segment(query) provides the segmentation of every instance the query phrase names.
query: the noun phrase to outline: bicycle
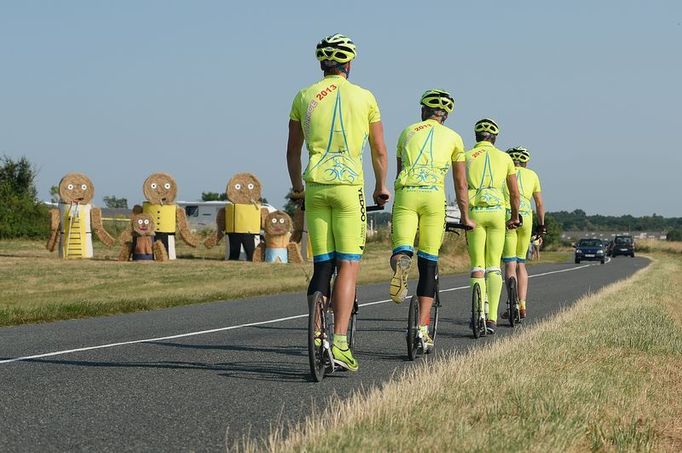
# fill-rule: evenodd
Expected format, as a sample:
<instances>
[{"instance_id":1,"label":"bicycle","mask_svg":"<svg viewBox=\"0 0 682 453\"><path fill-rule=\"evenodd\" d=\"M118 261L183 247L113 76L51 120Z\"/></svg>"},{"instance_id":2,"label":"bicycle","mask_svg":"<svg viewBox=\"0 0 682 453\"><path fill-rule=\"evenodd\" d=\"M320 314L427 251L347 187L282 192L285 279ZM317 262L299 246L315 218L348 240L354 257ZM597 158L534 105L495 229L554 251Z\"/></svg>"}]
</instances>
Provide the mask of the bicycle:
<instances>
[{"instance_id":1,"label":"bicycle","mask_svg":"<svg viewBox=\"0 0 682 453\"><path fill-rule=\"evenodd\" d=\"M309 363L311 374L315 382L320 382L328 374L333 373L336 369L331 349L334 329L334 317L332 306L334 281L332 279L330 296L326 298L318 290L309 298L308 307L308 326L307 337ZM358 298L356 289L353 308L351 312L347 334L349 347L352 349L355 345L357 329ZM378 211L383 210L385 206L372 205L365 208L366 212ZM332 278L336 276L336 272Z\"/></svg>"},{"instance_id":2,"label":"bicycle","mask_svg":"<svg viewBox=\"0 0 682 453\"><path fill-rule=\"evenodd\" d=\"M518 294L517 283L516 277L512 275L507 280L507 311L508 320L511 327L513 327L521 323L520 309L519 304Z\"/></svg>"},{"instance_id":3,"label":"bicycle","mask_svg":"<svg viewBox=\"0 0 682 453\"><path fill-rule=\"evenodd\" d=\"M488 307L488 303L483 301L481 293L481 289L479 283L475 282L472 288L472 310L471 327L473 331L474 338L478 339L479 338L487 335L486 324L489 314Z\"/></svg>"},{"instance_id":4,"label":"bicycle","mask_svg":"<svg viewBox=\"0 0 682 453\"><path fill-rule=\"evenodd\" d=\"M432 352L435 345L439 315L439 311L441 304L439 295L438 274L438 270L436 270L436 290L434 300L432 304L429 326L429 334L434 343L434 347L427 349L424 339L418 327L420 315L419 310L419 303L418 296L414 295L411 297L408 312L408 328L406 336L408 357L410 361L415 360L418 352L420 352L428 354Z\"/></svg>"},{"instance_id":5,"label":"bicycle","mask_svg":"<svg viewBox=\"0 0 682 453\"><path fill-rule=\"evenodd\" d=\"M428 354L432 352L435 347L435 343L437 334L439 315L439 310L442 306L440 298L439 285L439 271L436 267L436 286L434 300L431 307L431 312L429 326L429 335L434 343L432 348L427 349L421 333L418 328L420 316L419 309L419 301L417 296L413 295L410 300L408 311L408 324L406 334L407 351L408 359L414 361L418 353ZM459 235L458 230L466 230L471 229L467 226L459 223L447 222L445 230L450 232L454 232Z\"/></svg>"}]
</instances>

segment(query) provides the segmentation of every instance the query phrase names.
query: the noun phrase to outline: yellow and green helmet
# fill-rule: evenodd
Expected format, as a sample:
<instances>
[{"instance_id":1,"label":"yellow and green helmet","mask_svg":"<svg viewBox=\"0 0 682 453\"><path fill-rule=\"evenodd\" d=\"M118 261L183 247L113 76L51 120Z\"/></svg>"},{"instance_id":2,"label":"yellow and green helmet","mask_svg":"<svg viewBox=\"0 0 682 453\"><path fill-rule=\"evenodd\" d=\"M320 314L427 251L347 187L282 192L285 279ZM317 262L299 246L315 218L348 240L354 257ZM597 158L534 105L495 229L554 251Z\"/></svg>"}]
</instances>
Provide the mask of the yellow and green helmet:
<instances>
[{"instance_id":1,"label":"yellow and green helmet","mask_svg":"<svg viewBox=\"0 0 682 453\"><path fill-rule=\"evenodd\" d=\"M329 61L344 64L354 59L357 54L355 45L351 39L341 34L334 34L324 38L316 45L316 57L321 62Z\"/></svg>"},{"instance_id":2,"label":"yellow and green helmet","mask_svg":"<svg viewBox=\"0 0 682 453\"><path fill-rule=\"evenodd\" d=\"M487 132L491 134L495 135L499 134L500 129L496 122L492 119L488 118L484 118L475 123L474 129L476 133L483 132Z\"/></svg>"},{"instance_id":3,"label":"yellow and green helmet","mask_svg":"<svg viewBox=\"0 0 682 453\"><path fill-rule=\"evenodd\" d=\"M526 148L519 146L511 148L507 150L507 152L513 161L519 161L517 162L527 163L530 159L530 153Z\"/></svg>"},{"instance_id":4,"label":"yellow and green helmet","mask_svg":"<svg viewBox=\"0 0 682 453\"><path fill-rule=\"evenodd\" d=\"M429 89L421 97L420 104L427 107L435 109L440 109L450 113L454 110L454 98L447 92L440 89Z\"/></svg>"}]
</instances>

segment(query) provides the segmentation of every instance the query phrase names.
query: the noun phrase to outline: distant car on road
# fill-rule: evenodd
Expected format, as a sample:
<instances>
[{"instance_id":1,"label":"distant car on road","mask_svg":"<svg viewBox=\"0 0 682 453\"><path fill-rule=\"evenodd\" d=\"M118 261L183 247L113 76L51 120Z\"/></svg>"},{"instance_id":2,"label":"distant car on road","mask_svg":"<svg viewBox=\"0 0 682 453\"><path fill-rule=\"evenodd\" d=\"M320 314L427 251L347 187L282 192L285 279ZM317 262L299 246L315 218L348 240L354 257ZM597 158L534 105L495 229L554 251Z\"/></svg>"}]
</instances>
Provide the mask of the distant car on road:
<instances>
[{"instance_id":1,"label":"distant car on road","mask_svg":"<svg viewBox=\"0 0 682 453\"><path fill-rule=\"evenodd\" d=\"M575 263L578 264L582 261L599 261L604 264L606 254L603 241L599 239L582 239L575 245Z\"/></svg>"},{"instance_id":2,"label":"distant car on road","mask_svg":"<svg viewBox=\"0 0 682 453\"><path fill-rule=\"evenodd\" d=\"M635 256L634 247L634 241L631 235L616 235L611 243L607 251L609 256L614 257L620 255L633 257Z\"/></svg>"}]
</instances>

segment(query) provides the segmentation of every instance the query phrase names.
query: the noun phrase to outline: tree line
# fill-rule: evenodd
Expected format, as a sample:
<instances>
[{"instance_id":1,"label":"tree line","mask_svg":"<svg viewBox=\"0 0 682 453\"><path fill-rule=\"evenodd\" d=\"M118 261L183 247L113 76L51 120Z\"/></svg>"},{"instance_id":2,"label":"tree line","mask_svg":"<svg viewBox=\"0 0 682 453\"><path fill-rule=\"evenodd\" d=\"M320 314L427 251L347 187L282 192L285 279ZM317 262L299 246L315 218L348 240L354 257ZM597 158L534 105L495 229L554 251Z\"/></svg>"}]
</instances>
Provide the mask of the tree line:
<instances>
[{"instance_id":1,"label":"tree line","mask_svg":"<svg viewBox=\"0 0 682 453\"><path fill-rule=\"evenodd\" d=\"M582 209L577 209L571 212L564 211L553 212L549 213L560 225L563 230L594 231L619 231L628 232L657 231L666 232L678 229L682 229L682 217L666 218L655 213L650 216L645 216L637 217L630 215L615 216L593 215L587 215Z\"/></svg>"}]
</instances>

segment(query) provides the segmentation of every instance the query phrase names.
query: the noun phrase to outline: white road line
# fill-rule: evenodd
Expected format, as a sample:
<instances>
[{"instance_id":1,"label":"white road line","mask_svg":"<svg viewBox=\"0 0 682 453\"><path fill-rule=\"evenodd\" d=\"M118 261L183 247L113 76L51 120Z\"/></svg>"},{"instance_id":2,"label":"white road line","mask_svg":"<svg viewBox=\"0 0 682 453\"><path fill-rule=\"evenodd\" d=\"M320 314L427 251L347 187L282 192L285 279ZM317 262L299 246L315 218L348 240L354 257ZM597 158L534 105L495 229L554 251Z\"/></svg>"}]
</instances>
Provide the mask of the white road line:
<instances>
[{"instance_id":1,"label":"white road line","mask_svg":"<svg viewBox=\"0 0 682 453\"><path fill-rule=\"evenodd\" d=\"M128 345L161 341L196 336L257 326L282 322L307 317L308 313L263 321L242 324L206 330L191 332L168 336L135 340L107 344L64 350L33 355L0 360L0 365L16 362L68 354L78 352L110 348ZM545 276L560 273L574 271L595 265L593 264L585 265L538 274L530 275L529 278ZM390 299L382 300L359 304L359 307L362 307L386 303L391 301ZM471 287L468 285L439 290L442 292L448 292L466 289Z\"/></svg>"}]
</instances>

